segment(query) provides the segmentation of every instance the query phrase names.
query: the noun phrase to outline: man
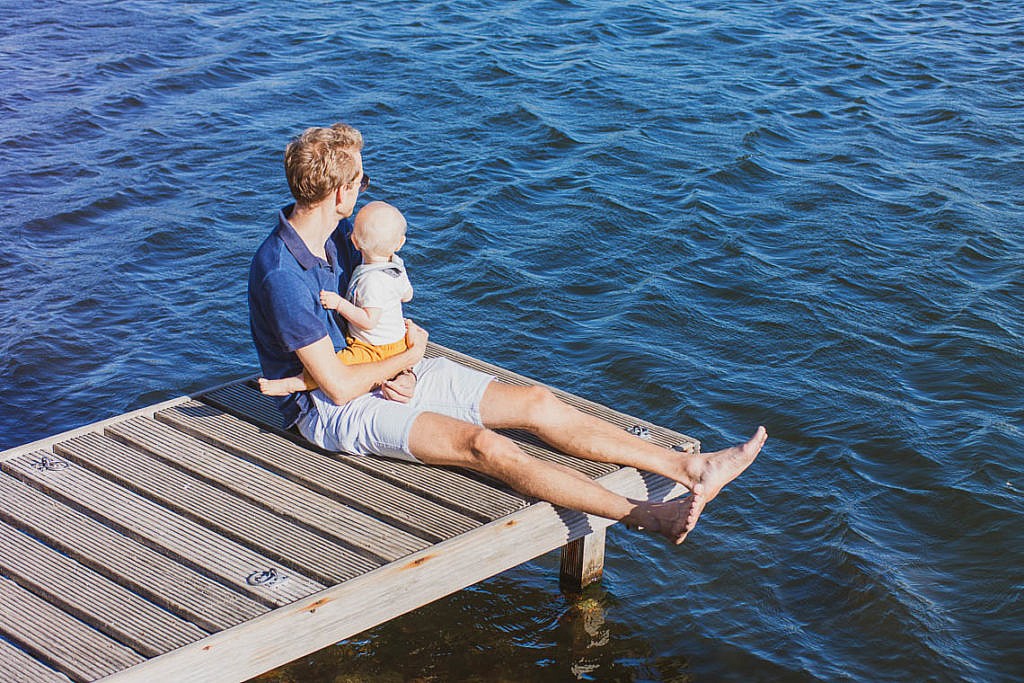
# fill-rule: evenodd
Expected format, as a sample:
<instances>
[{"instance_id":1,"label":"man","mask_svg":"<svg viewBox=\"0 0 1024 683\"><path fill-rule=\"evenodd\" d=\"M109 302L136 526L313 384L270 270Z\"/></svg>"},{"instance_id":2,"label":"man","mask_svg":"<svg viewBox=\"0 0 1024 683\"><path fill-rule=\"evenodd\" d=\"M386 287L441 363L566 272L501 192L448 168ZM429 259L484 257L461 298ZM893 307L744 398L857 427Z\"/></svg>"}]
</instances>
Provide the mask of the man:
<instances>
[{"instance_id":1,"label":"man","mask_svg":"<svg viewBox=\"0 0 1024 683\"><path fill-rule=\"evenodd\" d=\"M298 374L304 367L321 389L278 398L287 427L295 427L309 441L328 450L406 459L431 464L467 467L504 481L519 493L658 533L680 544L694 527L707 502L752 463L768 436L761 426L748 442L716 453L692 455L661 448L563 403L546 388L512 386L442 358L422 360L428 334L410 321L405 352L383 361L344 366L334 354L346 343L337 317L320 304L320 290L344 292L355 258L346 237L358 193L369 184L361 164L362 136L356 129L340 123L328 128L311 128L287 145L284 168L295 203L280 212L277 227L256 252L250 271L249 298L251 328L264 376L274 379ZM565 453L592 460L615 463L661 474L686 486L693 494L683 499L663 502L633 501L606 489L573 469L527 456L513 441L492 430L501 428L525 429Z\"/></svg>"}]
</instances>

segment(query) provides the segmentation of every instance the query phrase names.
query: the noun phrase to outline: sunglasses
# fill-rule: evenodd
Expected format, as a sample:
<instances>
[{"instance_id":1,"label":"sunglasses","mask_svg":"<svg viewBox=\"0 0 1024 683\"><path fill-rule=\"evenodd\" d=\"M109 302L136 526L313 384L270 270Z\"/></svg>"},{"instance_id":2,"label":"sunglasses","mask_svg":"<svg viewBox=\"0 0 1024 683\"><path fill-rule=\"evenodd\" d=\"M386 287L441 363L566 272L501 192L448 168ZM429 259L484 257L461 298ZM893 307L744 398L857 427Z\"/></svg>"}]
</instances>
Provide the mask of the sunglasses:
<instances>
[{"instance_id":1,"label":"sunglasses","mask_svg":"<svg viewBox=\"0 0 1024 683\"><path fill-rule=\"evenodd\" d=\"M366 190L369 185L370 180L370 176L364 172L361 180L359 184L359 191L362 192Z\"/></svg>"}]
</instances>

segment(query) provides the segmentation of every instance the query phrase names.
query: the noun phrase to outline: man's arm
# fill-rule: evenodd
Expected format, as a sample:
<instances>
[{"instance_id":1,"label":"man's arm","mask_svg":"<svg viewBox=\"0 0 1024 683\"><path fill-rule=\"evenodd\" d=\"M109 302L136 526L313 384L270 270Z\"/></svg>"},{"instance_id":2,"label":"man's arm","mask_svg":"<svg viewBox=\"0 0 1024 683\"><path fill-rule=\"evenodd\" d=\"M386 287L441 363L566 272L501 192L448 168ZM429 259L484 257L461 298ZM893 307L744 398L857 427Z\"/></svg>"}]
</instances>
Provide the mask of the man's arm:
<instances>
[{"instance_id":1,"label":"man's arm","mask_svg":"<svg viewBox=\"0 0 1024 683\"><path fill-rule=\"evenodd\" d=\"M407 337L408 350L382 361L352 365L345 365L337 358L330 337L326 335L319 340L297 350L297 354L305 369L319 385L321 390L337 405L342 405L384 383L391 378L414 365L422 359L428 337L427 331L410 322Z\"/></svg>"}]
</instances>

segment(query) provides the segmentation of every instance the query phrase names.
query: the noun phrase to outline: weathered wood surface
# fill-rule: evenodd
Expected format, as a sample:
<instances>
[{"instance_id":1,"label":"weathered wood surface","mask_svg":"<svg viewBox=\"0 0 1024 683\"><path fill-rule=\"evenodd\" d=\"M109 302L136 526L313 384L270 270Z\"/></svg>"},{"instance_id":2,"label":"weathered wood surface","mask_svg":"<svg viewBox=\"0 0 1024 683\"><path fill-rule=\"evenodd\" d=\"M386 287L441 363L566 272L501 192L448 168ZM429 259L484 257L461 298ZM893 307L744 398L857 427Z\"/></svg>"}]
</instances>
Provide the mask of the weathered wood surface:
<instances>
[{"instance_id":1,"label":"weathered wood surface","mask_svg":"<svg viewBox=\"0 0 1024 683\"><path fill-rule=\"evenodd\" d=\"M569 557L583 574L601 562L593 550L611 522L528 500L496 482L459 470L321 452L281 429L272 402L243 380L191 397L183 397L0 453L0 681L242 681L576 540ZM509 432L530 454L571 466L626 496L662 499L681 494L679 485L631 469L583 461L552 451L528 434ZM560 391L562 399L626 428L640 424L657 444L691 450L700 446L693 440ZM446 355L511 383L525 385L532 381L431 343L429 355Z\"/></svg>"},{"instance_id":2,"label":"weathered wood surface","mask_svg":"<svg viewBox=\"0 0 1024 683\"><path fill-rule=\"evenodd\" d=\"M560 568L560 581L563 587L571 591L579 591L589 585L600 581L603 574L605 551L606 529L598 529L592 533L569 542L563 549Z\"/></svg>"},{"instance_id":3,"label":"weathered wood surface","mask_svg":"<svg viewBox=\"0 0 1024 683\"><path fill-rule=\"evenodd\" d=\"M46 666L5 640L0 640L0 681L7 681L23 683L68 683L69 679Z\"/></svg>"},{"instance_id":4,"label":"weathered wood surface","mask_svg":"<svg viewBox=\"0 0 1024 683\"><path fill-rule=\"evenodd\" d=\"M8 641L13 641L44 662L53 665L75 681L90 681L125 669L146 660L131 649L105 636L8 579L0 578L0 597L3 607L0 611L0 629Z\"/></svg>"},{"instance_id":5,"label":"weathered wood surface","mask_svg":"<svg viewBox=\"0 0 1024 683\"><path fill-rule=\"evenodd\" d=\"M264 613L268 608L182 565L144 545L10 477L0 476L0 518L79 562L83 566L98 572L210 632L218 631Z\"/></svg>"}]
</instances>

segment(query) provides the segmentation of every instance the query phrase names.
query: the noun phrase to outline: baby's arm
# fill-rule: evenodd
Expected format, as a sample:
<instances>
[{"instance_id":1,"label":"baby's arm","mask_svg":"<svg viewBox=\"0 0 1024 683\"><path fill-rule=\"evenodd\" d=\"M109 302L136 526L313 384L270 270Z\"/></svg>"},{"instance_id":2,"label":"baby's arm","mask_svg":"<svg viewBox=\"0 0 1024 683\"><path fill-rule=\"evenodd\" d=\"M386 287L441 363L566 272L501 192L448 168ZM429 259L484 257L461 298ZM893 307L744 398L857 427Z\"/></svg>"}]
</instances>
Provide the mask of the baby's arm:
<instances>
[{"instance_id":1,"label":"baby's arm","mask_svg":"<svg viewBox=\"0 0 1024 683\"><path fill-rule=\"evenodd\" d=\"M410 285L407 290L403 294L401 300L404 303L408 302L413 299L414 292L413 287Z\"/></svg>"},{"instance_id":2,"label":"baby's arm","mask_svg":"<svg viewBox=\"0 0 1024 683\"><path fill-rule=\"evenodd\" d=\"M325 290L322 290L320 295L322 304L325 308L337 311L351 324L363 330L373 329L379 322L381 311L380 307L369 307L361 308L341 297L336 293Z\"/></svg>"}]
</instances>

